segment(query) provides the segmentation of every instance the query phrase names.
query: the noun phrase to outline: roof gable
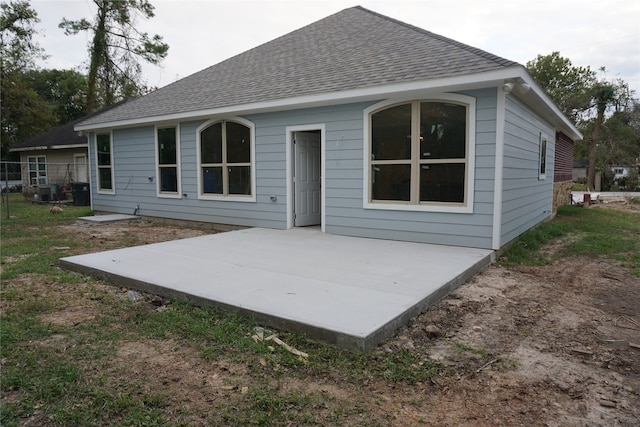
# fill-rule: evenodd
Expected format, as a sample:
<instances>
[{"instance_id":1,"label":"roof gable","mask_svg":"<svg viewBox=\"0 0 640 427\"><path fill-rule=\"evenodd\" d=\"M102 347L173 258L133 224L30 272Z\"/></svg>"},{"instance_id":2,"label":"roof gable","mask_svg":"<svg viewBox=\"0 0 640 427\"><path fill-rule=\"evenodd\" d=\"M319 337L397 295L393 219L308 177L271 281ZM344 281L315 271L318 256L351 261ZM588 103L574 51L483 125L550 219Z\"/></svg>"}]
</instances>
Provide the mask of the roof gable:
<instances>
[{"instance_id":1,"label":"roof gable","mask_svg":"<svg viewBox=\"0 0 640 427\"><path fill-rule=\"evenodd\" d=\"M82 122L82 126L127 120L149 118L187 112L269 101L370 87L494 71L519 64L486 52L384 16L358 6L337 13L210 67L158 90L121 107Z\"/></svg>"}]
</instances>

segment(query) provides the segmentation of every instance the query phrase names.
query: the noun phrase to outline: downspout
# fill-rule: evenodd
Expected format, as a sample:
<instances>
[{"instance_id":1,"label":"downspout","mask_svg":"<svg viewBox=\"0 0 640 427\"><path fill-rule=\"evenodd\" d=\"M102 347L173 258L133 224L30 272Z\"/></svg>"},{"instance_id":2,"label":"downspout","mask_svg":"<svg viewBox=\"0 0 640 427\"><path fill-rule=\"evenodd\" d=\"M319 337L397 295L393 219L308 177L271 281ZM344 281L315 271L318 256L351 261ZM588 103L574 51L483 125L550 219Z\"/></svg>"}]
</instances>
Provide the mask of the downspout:
<instances>
[{"instance_id":1,"label":"downspout","mask_svg":"<svg viewBox=\"0 0 640 427\"><path fill-rule=\"evenodd\" d=\"M494 194L493 208L492 250L499 250L501 246L502 216L503 190L504 147L504 139L506 115L506 94L502 87L497 87L497 94L496 134L495 155Z\"/></svg>"}]
</instances>

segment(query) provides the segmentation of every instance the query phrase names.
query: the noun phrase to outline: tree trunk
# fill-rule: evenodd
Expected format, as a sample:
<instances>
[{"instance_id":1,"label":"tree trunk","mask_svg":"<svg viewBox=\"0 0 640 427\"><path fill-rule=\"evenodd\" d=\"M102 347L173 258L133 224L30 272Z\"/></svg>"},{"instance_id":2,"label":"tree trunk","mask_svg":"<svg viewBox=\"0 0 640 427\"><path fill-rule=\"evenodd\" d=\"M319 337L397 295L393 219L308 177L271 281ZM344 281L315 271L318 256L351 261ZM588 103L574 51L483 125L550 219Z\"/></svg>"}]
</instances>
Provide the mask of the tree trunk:
<instances>
[{"instance_id":1,"label":"tree trunk","mask_svg":"<svg viewBox=\"0 0 640 427\"><path fill-rule=\"evenodd\" d=\"M98 12L97 23L92 44L91 53L91 58L88 77L87 99L86 112L89 113L93 112L96 108L97 80L98 71L103 60L106 47L106 34L105 29L106 25L107 5L106 3L96 3L99 8Z\"/></svg>"},{"instance_id":2,"label":"tree trunk","mask_svg":"<svg viewBox=\"0 0 640 427\"><path fill-rule=\"evenodd\" d=\"M597 109L597 115L589 146L589 163L587 177L587 185L588 191L595 191L595 171L597 152L597 147L602 124L604 120L604 114L606 107L606 102L598 102Z\"/></svg>"}]
</instances>

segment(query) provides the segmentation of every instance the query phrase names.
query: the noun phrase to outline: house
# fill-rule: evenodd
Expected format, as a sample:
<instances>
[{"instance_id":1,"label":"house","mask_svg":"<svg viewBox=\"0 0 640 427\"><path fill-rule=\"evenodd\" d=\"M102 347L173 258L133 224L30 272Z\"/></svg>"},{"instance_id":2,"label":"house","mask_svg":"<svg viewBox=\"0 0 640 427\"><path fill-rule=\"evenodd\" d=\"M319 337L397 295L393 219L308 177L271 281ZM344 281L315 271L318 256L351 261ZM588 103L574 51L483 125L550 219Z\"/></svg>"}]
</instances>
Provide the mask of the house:
<instances>
[{"instance_id":1,"label":"house","mask_svg":"<svg viewBox=\"0 0 640 427\"><path fill-rule=\"evenodd\" d=\"M583 179L585 183L586 181L589 163L589 160L573 160L572 167L572 179L577 182Z\"/></svg>"},{"instance_id":2,"label":"house","mask_svg":"<svg viewBox=\"0 0 640 427\"><path fill-rule=\"evenodd\" d=\"M629 167L621 166L611 166L611 172L612 172L614 176L613 177L614 181L617 181L621 179L626 178L629 174Z\"/></svg>"},{"instance_id":3,"label":"house","mask_svg":"<svg viewBox=\"0 0 640 427\"><path fill-rule=\"evenodd\" d=\"M88 182L89 176L87 144L87 138L77 134L73 129L78 120L56 128L18 144L10 149L11 152L19 152L23 193L28 194L38 193L43 196L42 189L47 189L47 194L44 198L48 200L51 195L51 188L54 194L68 187L71 181Z\"/></svg>"},{"instance_id":4,"label":"house","mask_svg":"<svg viewBox=\"0 0 640 427\"><path fill-rule=\"evenodd\" d=\"M120 102L65 124L15 145L9 151L20 153L22 188L25 193L36 193L39 188L55 188L59 191L74 182L85 183L89 181L88 147L87 138L74 130L75 126L82 121L122 104L124 102Z\"/></svg>"},{"instance_id":5,"label":"house","mask_svg":"<svg viewBox=\"0 0 640 427\"><path fill-rule=\"evenodd\" d=\"M318 225L325 233L491 249L498 249L552 214L555 158L559 134L569 143L582 138L581 134L533 80L522 65L360 7L352 7L231 58L128 103L83 121L74 128L88 136L93 210L278 229Z\"/></svg>"}]
</instances>

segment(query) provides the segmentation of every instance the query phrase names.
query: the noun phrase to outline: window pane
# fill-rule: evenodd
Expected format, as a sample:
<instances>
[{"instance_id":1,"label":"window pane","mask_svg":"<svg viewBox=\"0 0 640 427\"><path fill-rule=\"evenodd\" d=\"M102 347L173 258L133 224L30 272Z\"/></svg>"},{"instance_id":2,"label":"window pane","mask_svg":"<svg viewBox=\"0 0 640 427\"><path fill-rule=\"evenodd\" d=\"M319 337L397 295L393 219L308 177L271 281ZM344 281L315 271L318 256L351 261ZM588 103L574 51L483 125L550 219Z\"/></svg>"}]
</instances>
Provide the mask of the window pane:
<instances>
[{"instance_id":1,"label":"window pane","mask_svg":"<svg viewBox=\"0 0 640 427\"><path fill-rule=\"evenodd\" d=\"M420 171L420 201L451 202L464 202L465 174L465 164L422 164Z\"/></svg>"},{"instance_id":2,"label":"window pane","mask_svg":"<svg viewBox=\"0 0 640 427\"><path fill-rule=\"evenodd\" d=\"M540 169L539 174L541 175L545 175L546 173L546 150L547 142L546 138L542 138L541 140L540 151Z\"/></svg>"},{"instance_id":3,"label":"window pane","mask_svg":"<svg viewBox=\"0 0 640 427\"><path fill-rule=\"evenodd\" d=\"M99 188L102 190L111 190L113 189L112 185L111 174L111 168L99 168Z\"/></svg>"},{"instance_id":4,"label":"window pane","mask_svg":"<svg viewBox=\"0 0 640 427\"><path fill-rule=\"evenodd\" d=\"M222 163L222 123L217 123L208 127L201 132L201 162L206 164L215 163Z\"/></svg>"},{"instance_id":5,"label":"window pane","mask_svg":"<svg viewBox=\"0 0 640 427\"><path fill-rule=\"evenodd\" d=\"M410 185L411 165L372 165L372 200L385 200L410 201Z\"/></svg>"},{"instance_id":6,"label":"window pane","mask_svg":"<svg viewBox=\"0 0 640 427\"><path fill-rule=\"evenodd\" d=\"M465 158L466 152L466 107L461 105L433 102L424 102L420 104L420 126L421 132L420 157L423 159L434 159Z\"/></svg>"},{"instance_id":7,"label":"window pane","mask_svg":"<svg viewBox=\"0 0 640 427\"><path fill-rule=\"evenodd\" d=\"M102 134L97 136L98 161L98 165L110 165L111 161L111 157L110 136L109 134Z\"/></svg>"},{"instance_id":8,"label":"window pane","mask_svg":"<svg viewBox=\"0 0 640 427\"><path fill-rule=\"evenodd\" d=\"M233 122L226 122L227 163L247 163L251 161L250 156L250 129L243 125Z\"/></svg>"},{"instance_id":9,"label":"window pane","mask_svg":"<svg viewBox=\"0 0 640 427\"><path fill-rule=\"evenodd\" d=\"M234 194L251 195L251 175L249 166L236 166L228 168L229 180L229 194Z\"/></svg>"},{"instance_id":10,"label":"window pane","mask_svg":"<svg viewBox=\"0 0 640 427\"><path fill-rule=\"evenodd\" d=\"M372 115L372 160L388 160L409 159L411 155L411 104L405 104L383 110Z\"/></svg>"},{"instance_id":11,"label":"window pane","mask_svg":"<svg viewBox=\"0 0 640 427\"><path fill-rule=\"evenodd\" d=\"M159 164L177 164L176 147L176 128L170 127L172 128L166 128L158 129L158 152Z\"/></svg>"},{"instance_id":12,"label":"window pane","mask_svg":"<svg viewBox=\"0 0 640 427\"><path fill-rule=\"evenodd\" d=\"M223 194L222 167L202 167L203 193L216 194Z\"/></svg>"},{"instance_id":13,"label":"window pane","mask_svg":"<svg viewBox=\"0 0 640 427\"><path fill-rule=\"evenodd\" d=\"M177 167L160 167L160 174L161 192L177 192Z\"/></svg>"}]
</instances>

